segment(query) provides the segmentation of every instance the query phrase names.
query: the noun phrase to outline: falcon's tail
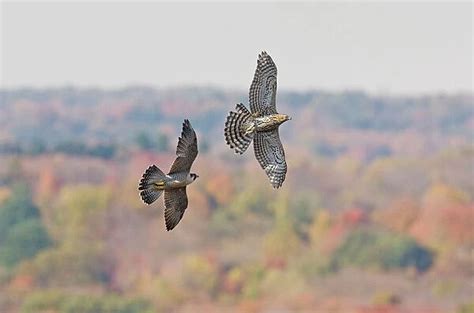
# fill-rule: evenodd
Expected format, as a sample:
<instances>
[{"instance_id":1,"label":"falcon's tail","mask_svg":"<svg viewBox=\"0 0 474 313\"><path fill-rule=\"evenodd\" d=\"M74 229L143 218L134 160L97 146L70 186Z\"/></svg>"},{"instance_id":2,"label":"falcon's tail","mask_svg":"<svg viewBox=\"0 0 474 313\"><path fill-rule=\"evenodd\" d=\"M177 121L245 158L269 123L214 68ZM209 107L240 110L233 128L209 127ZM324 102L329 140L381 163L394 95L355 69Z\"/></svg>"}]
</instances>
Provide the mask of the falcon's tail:
<instances>
[{"instance_id":1,"label":"falcon's tail","mask_svg":"<svg viewBox=\"0 0 474 313\"><path fill-rule=\"evenodd\" d=\"M230 112L227 118L225 125L225 136L226 142L236 153L243 154L246 150L254 138L255 128L252 115L242 103L236 105L237 112Z\"/></svg>"},{"instance_id":2,"label":"falcon's tail","mask_svg":"<svg viewBox=\"0 0 474 313\"><path fill-rule=\"evenodd\" d=\"M157 200L160 196L163 191L163 188L165 183L164 178L167 176L155 165L151 165L145 172L142 177L140 181L138 190L140 191L140 195L142 199L146 204L150 204Z\"/></svg>"}]
</instances>

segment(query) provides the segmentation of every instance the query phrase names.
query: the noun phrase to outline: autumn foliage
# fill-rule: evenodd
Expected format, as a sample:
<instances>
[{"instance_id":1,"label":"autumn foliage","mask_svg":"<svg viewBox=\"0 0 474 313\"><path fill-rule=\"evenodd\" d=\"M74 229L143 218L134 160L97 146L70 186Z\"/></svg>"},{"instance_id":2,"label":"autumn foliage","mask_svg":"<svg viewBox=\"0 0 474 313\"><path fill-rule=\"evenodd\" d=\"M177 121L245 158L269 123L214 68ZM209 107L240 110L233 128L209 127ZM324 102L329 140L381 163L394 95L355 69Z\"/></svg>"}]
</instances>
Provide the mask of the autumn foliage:
<instances>
[{"instance_id":1,"label":"autumn foliage","mask_svg":"<svg viewBox=\"0 0 474 313\"><path fill-rule=\"evenodd\" d=\"M474 185L472 174L472 97L468 95L436 96L413 98L374 97L354 92L335 94L322 92L282 93L279 106L295 118L281 134L290 170L282 189L273 190L250 150L244 156L236 156L223 144L222 129L226 108L246 95L207 89L159 90L137 87L114 91L63 89L43 91L1 91L4 101L0 105L0 113L5 123L0 126L0 310L7 313L58 312L128 312L377 312L381 313L448 312L471 312L474 238ZM139 200L137 185L141 174L152 163L166 171L174 158L174 146L181 120L189 117L199 134L200 152L193 169L201 177L188 188L189 207L177 229L165 232L162 199L148 207Z\"/></svg>"}]
</instances>

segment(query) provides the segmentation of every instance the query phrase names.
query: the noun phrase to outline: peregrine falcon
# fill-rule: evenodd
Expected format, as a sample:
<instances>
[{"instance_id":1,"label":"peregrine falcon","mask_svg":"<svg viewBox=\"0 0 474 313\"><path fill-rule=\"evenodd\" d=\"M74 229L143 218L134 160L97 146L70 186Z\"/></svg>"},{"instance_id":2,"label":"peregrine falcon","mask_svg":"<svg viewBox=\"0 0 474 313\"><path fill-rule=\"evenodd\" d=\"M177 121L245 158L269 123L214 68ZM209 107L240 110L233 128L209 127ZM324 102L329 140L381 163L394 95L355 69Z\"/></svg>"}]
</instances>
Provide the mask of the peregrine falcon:
<instances>
[{"instance_id":1,"label":"peregrine falcon","mask_svg":"<svg viewBox=\"0 0 474 313\"><path fill-rule=\"evenodd\" d=\"M285 178L287 170L287 166L283 147L279 137L279 125L291 119L288 115L278 113L276 109L277 73L277 68L271 57L264 50L259 56L257 62L257 66L249 93L250 112L242 103L236 105L237 112L230 112L226 120L224 133L227 144L239 154L243 154L253 140L255 156L268 177L272 186L275 188L281 187Z\"/></svg>"},{"instance_id":2,"label":"peregrine falcon","mask_svg":"<svg viewBox=\"0 0 474 313\"><path fill-rule=\"evenodd\" d=\"M164 190L165 215L165 223L167 231L172 230L181 220L188 205L188 200L185 187L195 181L199 176L194 173L190 173L190 169L198 153L197 140L196 134L188 119L184 120L181 137L179 137L176 152L177 157L171 167L169 173L165 175L156 165L149 166L143 175L139 183L139 189L141 198L146 204L150 204L157 200Z\"/></svg>"}]
</instances>

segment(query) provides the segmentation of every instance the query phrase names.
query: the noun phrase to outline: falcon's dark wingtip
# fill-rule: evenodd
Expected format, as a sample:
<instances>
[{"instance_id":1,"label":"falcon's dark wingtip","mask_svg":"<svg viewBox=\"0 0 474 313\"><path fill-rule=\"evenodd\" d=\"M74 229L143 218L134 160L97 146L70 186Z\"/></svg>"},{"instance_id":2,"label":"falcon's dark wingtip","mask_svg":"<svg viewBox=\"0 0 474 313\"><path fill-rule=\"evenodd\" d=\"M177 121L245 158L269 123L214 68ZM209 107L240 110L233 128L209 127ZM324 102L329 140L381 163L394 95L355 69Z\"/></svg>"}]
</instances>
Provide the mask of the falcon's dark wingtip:
<instances>
[{"instance_id":1,"label":"falcon's dark wingtip","mask_svg":"<svg viewBox=\"0 0 474 313\"><path fill-rule=\"evenodd\" d=\"M179 215L179 214L170 209L165 209L165 226L167 231L170 231L174 229L178 224L181 221L183 214Z\"/></svg>"},{"instance_id":2,"label":"falcon's dark wingtip","mask_svg":"<svg viewBox=\"0 0 474 313\"><path fill-rule=\"evenodd\" d=\"M191 132L195 131L194 130L189 120L188 119L184 119L184 121L182 127L182 136L186 133Z\"/></svg>"}]
</instances>

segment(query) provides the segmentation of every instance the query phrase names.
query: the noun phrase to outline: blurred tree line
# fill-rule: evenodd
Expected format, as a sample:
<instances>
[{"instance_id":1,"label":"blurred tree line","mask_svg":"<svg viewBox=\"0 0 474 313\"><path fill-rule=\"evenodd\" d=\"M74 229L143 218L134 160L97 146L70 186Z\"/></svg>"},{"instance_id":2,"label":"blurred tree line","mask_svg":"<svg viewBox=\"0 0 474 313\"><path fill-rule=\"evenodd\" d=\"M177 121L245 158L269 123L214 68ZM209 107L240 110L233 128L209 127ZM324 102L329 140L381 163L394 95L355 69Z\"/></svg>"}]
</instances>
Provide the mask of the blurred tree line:
<instances>
[{"instance_id":1,"label":"blurred tree line","mask_svg":"<svg viewBox=\"0 0 474 313\"><path fill-rule=\"evenodd\" d=\"M171 131L186 118L191 118L195 128L210 148L221 149L223 121L234 103L247 101L247 92L234 92L210 88L157 89L138 86L114 90L65 88L41 90L30 89L0 90L0 114L3 118L2 133L0 137L0 152L36 154L57 149L62 152L79 153L109 158L125 147L137 146L142 149L154 149L165 152L169 147ZM390 155L400 149L392 139L407 136L409 140L422 140L418 148L428 153L447 145L467 143L472 139L472 122L474 115L473 96L469 94L437 95L418 97L373 96L360 92L351 91L340 93L330 93L316 90L304 92L280 92L278 101L280 110L294 117L293 130L284 136L286 141L302 146L309 145L314 154L331 157L352 153L358 147L367 145L368 159ZM358 144L354 145L355 135L364 134L369 140L356 139ZM331 134L339 138L343 130L344 136L334 141ZM211 144L219 142L217 147Z\"/></svg>"},{"instance_id":2,"label":"blurred tree line","mask_svg":"<svg viewBox=\"0 0 474 313\"><path fill-rule=\"evenodd\" d=\"M405 308L414 312L468 312L472 307L470 278L473 273L474 232L472 228L474 188L472 165L474 151L470 145L473 116L471 95L464 95L399 98L377 97L355 92L333 94L316 91L303 93L280 93L279 108L295 117L291 132L282 132L290 168L284 187L275 192L250 154L236 160L222 143L222 122L232 103L246 100L246 94L209 89L159 90L139 87L113 91L66 89L44 91L32 90L1 91L0 116L5 122L0 129L0 166L0 312L164 312L177 311L258 312L268 310L305 311L403 312ZM194 169L201 177L199 183L188 188L189 208L178 228L170 233L164 231L161 202L151 206L142 205L138 195L137 183L144 170L152 163L163 166L174 159L175 142L185 109L199 135L200 155Z\"/></svg>"},{"instance_id":3,"label":"blurred tree line","mask_svg":"<svg viewBox=\"0 0 474 313\"><path fill-rule=\"evenodd\" d=\"M266 187L266 178L244 169L246 164L228 167L225 162L203 155L200 160L203 183L190 188L190 207L178 232L173 232L172 242L164 231L160 205L149 207L141 206L136 189L137 178L148 161L140 150L135 154L140 166L134 168L134 158L120 164L109 161L100 162L99 183L92 183L86 175L83 182L70 175L72 168L92 165L93 159L75 159L70 158L46 159L55 166L49 169L30 162L46 162L41 159L15 163L20 169L0 190L0 290L7 294L20 291L24 294L19 302L0 301L3 307L18 307L24 312L56 311L61 312L128 312L167 311L194 301L209 303L221 307L257 302L275 297L293 302L308 290L318 291L321 280L336 280L348 268L358 269L370 276L374 273L411 273L422 278L443 272L471 273L469 251L474 246L472 228L469 222L473 217L472 196L463 177L469 173L450 165L465 158L470 159L473 154L441 154L433 160L415 161L415 165L428 164L427 183L415 189L400 184L419 184L409 180L412 174L403 162L375 162L358 168L340 159L308 167L303 163L295 167L287 178L288 186L277 193ZM323 169L333 173L332 179L306 181L306 186L300 187L295 178L301 179L300 170L313 177L320 177ZM438 161L451 169L444 174L440 173L430 178L430 172L439 166ZM347 194L353 175L365 188L354 188ZM396 303L411 295L395 290ZM437 284L432 287L438 293L450 288ZM317 299L306 299L303 307L312 307ZM366 188L376 188L377 194L367 192ZM398 171L400 178L394 178L392 173ZM374 299L382 298L374 290ZM110 172L120 176L112 179ZM382 188L383 184L396 187Z\"/></svg>"}]
</instances>

